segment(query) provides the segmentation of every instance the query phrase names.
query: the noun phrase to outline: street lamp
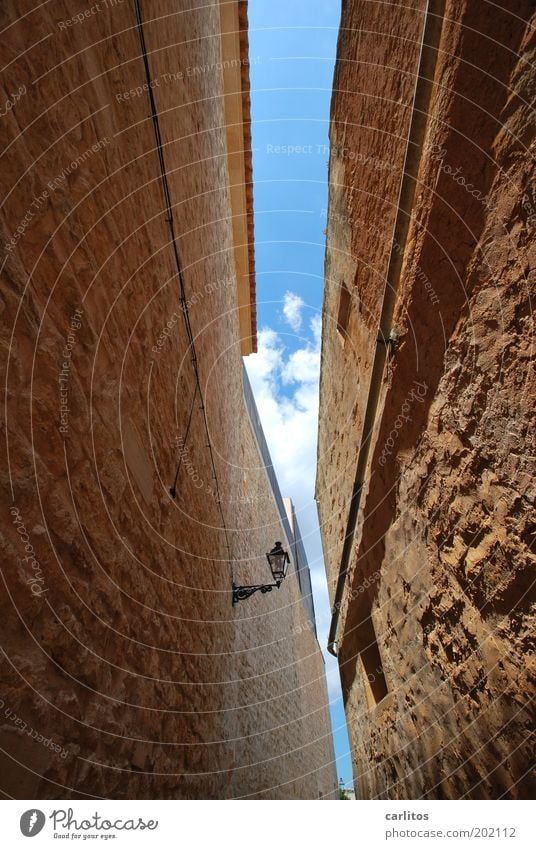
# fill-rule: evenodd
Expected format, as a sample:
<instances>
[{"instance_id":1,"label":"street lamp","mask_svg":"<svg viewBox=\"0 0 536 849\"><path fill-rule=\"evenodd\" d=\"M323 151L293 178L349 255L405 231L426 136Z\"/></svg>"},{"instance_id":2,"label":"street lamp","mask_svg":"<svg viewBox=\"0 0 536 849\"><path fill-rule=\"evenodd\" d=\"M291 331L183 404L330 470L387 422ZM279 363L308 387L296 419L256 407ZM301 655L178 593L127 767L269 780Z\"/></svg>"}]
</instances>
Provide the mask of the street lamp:
<instances>
[{"instance_id":1,"label":"street lamp","mask_svg":"<svg viewBox=\"0 0 536 849\"><path fill-rule=\"evenodd\" d=\"M271 569L272 574L277 586L283 581L287 574L290 559L288 553L283 549L280 541L276 541L275 545L270 552L266 554L267 559Z\"/></svg>"},{"instance_id":2,"label":"street lamp","mask_svg":"<svg viewBox=\"0 0 536 849\"><path fill-rule=\"evenodd\" d=\"M259 591L264 594L271 591L274 587L279 588L281 583L287 575L290 559L288 553L283 549L280 541L276 541L275 545L266 555L275 583L258 585L238 586L233 583L233 591L232 600L233 606L240 601L248 598L256 592Z\"/></svg>"}]
</instances>

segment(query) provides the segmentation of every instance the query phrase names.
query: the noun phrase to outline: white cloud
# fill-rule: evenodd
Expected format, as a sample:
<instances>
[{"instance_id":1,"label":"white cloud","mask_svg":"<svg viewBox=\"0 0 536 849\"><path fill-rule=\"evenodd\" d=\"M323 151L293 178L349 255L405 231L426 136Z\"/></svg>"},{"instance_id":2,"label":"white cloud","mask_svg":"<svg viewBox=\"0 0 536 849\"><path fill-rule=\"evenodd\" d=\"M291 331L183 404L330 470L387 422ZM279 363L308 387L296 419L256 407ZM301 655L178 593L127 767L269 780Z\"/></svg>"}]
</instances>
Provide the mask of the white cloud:
<instances>
[{"instance_id":1,"label":"white cloud","mask_svg":"<svg viewBox=\"0 0 536 849\"><path fill-rule=\"evenodd\" d=\"M249 356L245 362L254 393L270 387L270 393L275 391L275 381L281 366L284 349L280 344L280 340L278 334L270 328L265 328L258 332L258 353Z\"/></svg>"},{"instance_id":2,"label":"white cloud","mask_svg":"<svg viewBox=\"0 0 536 849\"><path fill-rule=\"evenodd\" d=\"M318 382L318 378L320 359L320 352L312 348L303 348L296 351L291 354L282 371L282 376L284 383L296 383L315 384Z\"/></svg>"},{"instance_id":3,"label":"white cloud","mask_svg":"<svg viewBox=\"0 0 536 849\"><path fill-rule=\"evenodd\" d=\"M320 369L321 315L314 315L309 324L312 340L291 353L287 353L281 336L267 327L258 332L258 352L246 358L245 363L282 494L292 498L310 565L319 642L325 656L329 698L333 700L340 699L341 692L337 660L326 653L327 638L331 616L314 493L315 482L318 415L318 388Z\"/></svg>"},{"instance_id":4,"label":"white cloud","mask_svg":"<svg viewBox=\"0 0 536 849\"><path fill-rule=\"evenodd\" d=\"M284 296L283 311L286 320L290 327L296 332L302 327L302 318L301 313L305 303L301 297L294 293L287 291Z\"/></svg>"},{"instance_id":5,"label":"white cloud","mask_svg":"<svg viewBox=\"0 0 536 849\"><path fill-rule=\"evenodd\" d=\"M265 434L277 474L282 493L291 497L295 504L297 511L312 501L314 489L318 411L318 385L320 362L320 354L316 338L314 344L308 343L288 355L280 336L271 329L263 328L258 335L258 353L249 356L245 361Z\"/></svg>"}]
</instances>

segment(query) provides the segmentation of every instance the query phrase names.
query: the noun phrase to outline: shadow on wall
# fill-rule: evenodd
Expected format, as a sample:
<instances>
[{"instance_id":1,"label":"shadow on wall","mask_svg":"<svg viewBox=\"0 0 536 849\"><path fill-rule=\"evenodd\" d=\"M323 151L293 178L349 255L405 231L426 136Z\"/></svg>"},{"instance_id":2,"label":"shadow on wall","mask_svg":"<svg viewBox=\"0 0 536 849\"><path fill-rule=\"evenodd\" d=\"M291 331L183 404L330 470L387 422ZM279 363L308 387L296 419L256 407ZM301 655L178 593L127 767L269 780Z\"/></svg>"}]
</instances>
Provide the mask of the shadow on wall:
<instances>
[{"instance_id":1,"label":"shadow on wall","mask_svg":"<svg viewBox=\"0 0 536 849\"><path fill-rule=\"evenodd\" d=\"M355 677L358 662L362 664L367 680L373 673L375 680L367 697L376 703L387 693L379 652L370 615L379 591L379 581L373 581L365 594L358 590L379 567L385 556L385 536L396 516L398 471L397 456L415 447L426 430L431 406L444 371L445 350L460 318L469 316L469 300L478 277L470 268L486 219L486 206L450 175L455 168L445 168L445 162L461 163L468 182L478 185L482 196L487 195L497 174L497 167L484 152L492 150L494 141L502 127L509 94L508 83L517 61L517 53L505 49L482 56L482 41L484 37L494 40L497 32L514 30L508 43L520 43L526 23L497 7L492 15L483 16L477 6L469 4L465 17L459 57L464 74L455 91L451 91L452 102L449 112L449 136L441 145L432 145L432 150L441 149L442 157L430 156L433 171L438 175L429 217L425 218L417 208L414 224L418 229L415 241L422 241L418 273L414 273L410 295L400 312L400 321L410 328L413 342L402 345L392 366L391 379L371 464L372 477L365 505L357 562L349 592L355 600L350 602L340 652L340 662L343 690L347 695ZM384 450L393 430L393 422L410 394L416 379L426 390L412 407L411 422L397 433L396 449L389 453ZM427 286L429 280L440 297L432 307ZM439 124L430 128L434 133L447 132ZM478 68L474 63L475 54L482 57ZM483 107L475 108L475 96ZM465 128L462 135L455 127Z\"/></svg>"}]
</instances>

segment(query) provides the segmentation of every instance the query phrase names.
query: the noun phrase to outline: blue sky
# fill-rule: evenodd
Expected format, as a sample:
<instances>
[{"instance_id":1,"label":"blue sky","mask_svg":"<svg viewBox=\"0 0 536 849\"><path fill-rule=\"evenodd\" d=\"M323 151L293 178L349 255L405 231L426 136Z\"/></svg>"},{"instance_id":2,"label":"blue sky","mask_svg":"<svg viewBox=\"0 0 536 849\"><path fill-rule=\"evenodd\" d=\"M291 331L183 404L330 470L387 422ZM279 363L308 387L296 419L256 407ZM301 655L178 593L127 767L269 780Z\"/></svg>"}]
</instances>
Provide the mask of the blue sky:
<instances>
[{"instance_id":1,"label":"blue sky","mask_svg":"<svg viewBox=\"0 0 536 849\"><path fill-rule=\"evenodd\" d=\"M245 360L283 495L293 498L311 568L319 639L326 661L338 774L348 786L352 784L352 773L337 663L325 650L330 613L314 497L320 354L320 325L322 302L327 196L329 111L340 9L339 0L249 0L250 79L251 83L255 224L255 240L259 352Z\"/></svg>"}]
</instances>

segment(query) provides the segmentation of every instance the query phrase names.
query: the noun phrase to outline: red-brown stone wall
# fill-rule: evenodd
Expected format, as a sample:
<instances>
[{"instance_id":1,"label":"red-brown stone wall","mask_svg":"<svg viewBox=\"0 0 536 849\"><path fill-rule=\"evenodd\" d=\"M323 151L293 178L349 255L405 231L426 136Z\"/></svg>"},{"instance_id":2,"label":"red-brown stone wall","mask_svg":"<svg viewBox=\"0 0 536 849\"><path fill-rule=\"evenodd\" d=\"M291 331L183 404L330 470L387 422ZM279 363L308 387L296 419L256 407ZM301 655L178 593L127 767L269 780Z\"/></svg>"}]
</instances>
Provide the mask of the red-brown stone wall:
<instances>
[{"instance_id":1,"label":"red-brown stone wall","mask_svg":"<svg viewBox=\"0 0 536 849\"><path fill-rule=\"evenodd\" d=\"M176 234L208 426L207 434L179 298L179 287L133 2L101 3L79 9L60 1L23 12L19 3L6 2L0 11L2 61L8 66L1 91L2 104L20 94L0 120L3 203L1 225L3 341L6 402L2 437L4 519L2 705L0 716L2 793L19 798L97 797L224 798L240 796L315 798L333 793L335 778L322 659L315 639L299 627L306 616L293 572L279 592L231 607L231 583L266 580L265 553L281 535L279 518L257 450L243 400L224 127L218 6L192 3L184 13L165 0L141 3ZM175 501L168 495L191 412L191 424Z\"/></svg>"},{"instance_id":2,"label":"red-brown stone wall","mask_svg":"<svg viewBox=\"0 0 536 849\"><path fill-rule=\"evenodd\" d=\"M386 365L339 627L339 657L359 794L368 798L524 798L531 794L530 702L535 694L531 655L534 566L534 441L529 430L534 408L533 337L530 291L534 283L534 75L534 42L530 3L520 2L492 6L447 0L443 16L423 139L393 321L401 346ZM370 163L355 179L350 157L343 163L334 152L330 168L340 176L330 191L318 483L317 488L330 579L336 579L366 399L394 223L377 199L389 206L397 194L381 170ZM417 40L422 15L406 6L387 15L382 3L345 3L343 19L347 34L339 43L338 78L346 81L335 93L332 109L332 143L338 144L343 125L348 150L369 150L371 130L360 121L344 123L351 108L385 135L385 155L402 176L405 119L392 113L393 66L412 67L412 49L404 39L411 27ZM344 349L332 330L341 279L354 270L349 337ZM384 49L377 17L384 27L395 27L394 51L372 72L367 60ZM373 31L371 51L362 51L360 31ZM382 96L374 101L367 85Z\"/></svg>"}]
</instances>

